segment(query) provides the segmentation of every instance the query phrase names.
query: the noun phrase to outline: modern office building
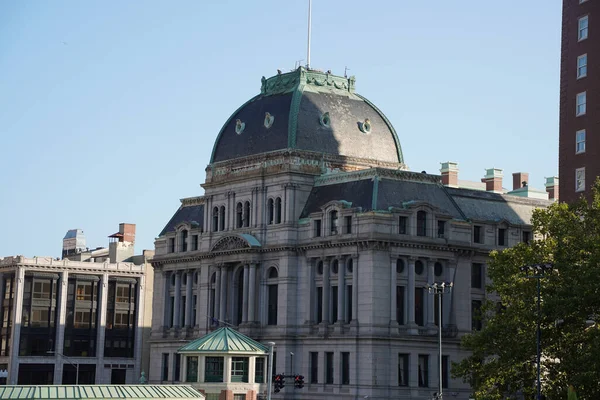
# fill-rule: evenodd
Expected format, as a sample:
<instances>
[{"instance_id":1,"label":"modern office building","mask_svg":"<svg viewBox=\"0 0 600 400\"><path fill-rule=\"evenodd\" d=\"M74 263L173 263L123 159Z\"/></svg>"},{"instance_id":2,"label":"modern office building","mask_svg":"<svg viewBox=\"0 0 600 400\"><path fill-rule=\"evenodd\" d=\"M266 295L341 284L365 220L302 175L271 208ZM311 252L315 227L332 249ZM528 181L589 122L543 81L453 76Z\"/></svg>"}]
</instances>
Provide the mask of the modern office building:
<instances>
[{"instance_id":1,"label":"modern office building","mask_svg":"<svg viewBox=\"0 0 600 400\"><path fill-rule=\"evenodd\" d=\"M559 173L561 201L573 202L582 195L591 200L591 187L600 173L600 4L598 0L563 0L560 89Z\"/></svg>"},{"instance_id":2,"label":"modern office building","mask_svg":"<svg viewBox=\"0 0 600 400\"><path fill-rule=\"evenodd\" d=\"M2 322L0 329L0 370L8 370L8 384L137 383L143 369L148 370L148 342L152 310L151 305L153 270L148 261L153 255L154 251L144 251L142 255L134 255L135 224L120 224L118 232L110 236L109 248L86 249L82 230L69 230L63 241L63 259L47 257L7 257L0 259L0 291Z\"/></svg>"},{"instance_id":3,"label":"modern office building","mask_svg":"<svg viewBox=\"0 0 600 400\"><path fill-rule=\"evenodd\" d=\"M466 383L450 379L449 364L465 356L459 346L461 336L481 327L478 311L486 294L486 265L490 250L503 249L532 239L530 220L534 208L549 206L548 194L558 191L553 185L542 191L530 187L527 173L514 173L512 190L503 188L503 171L490 167L480 183L459 180L457 163L443 162L440 175L408 171L398 136L389 120L376 106L355 92L355 80L301 67L294 71L262 79L261 92L233 113L217 136L204 184L205 195L181 200L181 205L155 240L155 277L149 382L190 382L197 387L217 376L245 375L245 366L230 358L218 363L193 358L195 375L188 377L180 348L226 323L262 344L276 342L273 373L304 374L306 386L295 390L291 381L275 398L339 399L362 398L431 399L439 384L437 328L443 332L442 385L452 398L467 400L471 390ZM453 281L454 291L443 296L442 313L425 286L438 281ZM253 382L231 390L235 399L246 399Z\"/></svg>"}]
</instances>

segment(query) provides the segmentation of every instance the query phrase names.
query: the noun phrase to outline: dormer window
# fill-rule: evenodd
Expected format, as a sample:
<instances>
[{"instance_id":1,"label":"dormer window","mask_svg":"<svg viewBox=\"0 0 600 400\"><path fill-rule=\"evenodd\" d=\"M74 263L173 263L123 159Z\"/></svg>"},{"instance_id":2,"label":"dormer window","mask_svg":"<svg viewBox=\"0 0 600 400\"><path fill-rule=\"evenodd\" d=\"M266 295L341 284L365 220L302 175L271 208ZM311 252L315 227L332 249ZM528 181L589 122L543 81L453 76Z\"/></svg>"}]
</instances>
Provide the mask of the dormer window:
<instances>
[{"instance_id":1,"label":"dormer window","mask_svg":"<svg viewBox=\"0 0 600 400\"><path fill-rule=\"evenodd\" d=\"M445 236L445 231L446 221L438 220L438 224L437 235L438 238L444 238Z\"/></svg>"},{"instance_id":2,"label":"dormer window","mask_svg":"<svg viewBox=\"0 0 600 400\"><path fill-rule=\"evenodd\" d=\"M180 235L181 245L181 251L183 252L187 252L187 245L188 231L186 230L182 230Z\"/></svg>"},{"instance_id":3,"label":"dormer window","mask_svg":"<svg viewBox=\"0 0 600 400\"><path fill-rule=\"evenodd\" d=\"M218 221L219 217L219 209L218 207L214 207L213 210L213 217L212 215L213 220L212 229L214 232L218 231L219 227Z\"/></svg>"},{"instance_id":4,"label":"dormer window","mask_svg":"<svg viewBox=\"0 0 600 400\"><path fill-rule=\"evenodd\" d=\"M314 237L321 237L321 219L317 219L315 220L314 221Z\"/></svg>"},{"instance_id":5,"label":"dormer window","mask_svg":"<svg viewBox=\"0 0 600 400\"><path fill-rule=\"evenodd\" d=\"M417 236L427 236L427 214L426 212L422 210L417 212Z\"/></svg>"},{"instance_id":6,"label":"dormer window","mask_svg":"<svg viewBox=\"0 0 600 400\"><path fill-rule=\"evenodd\" d=\"M483 240L483 227L479 225L475 225L473 231L473 242L481 244L484 243Z\"/></svg>"},{"instance_id":7,"label":"dormer window","mask_svg":"<svg viewBox=\"0 0 600 400\"><path fill-rule=\"evenodd\" d=\"M399 216L399 226L398 233L401 234L407 234L407 224L408 218L405 216Z\"/></svg>"},{"instance_id":8,"label":"dormer window","mask_svg":"<svg viewBox=\"0 0 600 400\"><path fill-rule=\"evenodd\" d=\"M241 202L238 202L236 208L236 226L237 228L241 228L243 225L243 207Z\"/></svg>"},{"instance_id":9,"label":"dormer window","mask_svg":"<svg viewBox=\"0 0 600 400\"><path fill-rule=\"evenodd\" d=\"M243 227L249 227L250 223L250 202L248 201L247 200L244 204Z\"/></svg>"},{"instance_id":10,"label":"dormer window","mask_svg":"<svg viewBox=\"0 0 600 400\"><path fill-rule=\"evenodd\" d=\"M499 228L498 231L498 246L507 246L508 238L508 230L505 228Z\"/></svg>"},{"instance_id":11,"label":"dormer window","mask_svg":"<svg viewBox=\"0 0 600 400\"><path fill-rule=\"evenodd\" d=\"M170 253L174 253L175 251L175 238L169 238L168 252Z\"/></svg>"},{"instance_id":12,"label":"dormer window","mask_svg":"<svg viewBox=\"0 0 600 400\"><path fill-rule=\"evenodd\" d=\"M337 226L338 224L338 212L337 210L334 210L330 211L330 234L335 236L338 232Z\"/></svg>"},{"instance_id":13,"label":"dormer window","mask_svg":"<svg viewBox=\"0 0 600 400\"><path fill-rule=\"evenodd\" d=\"M344 223L345 229L344 233L347 234L351 234L352 232L352 216L345 216L344 219Z\"/></svg>"}]
</instances>

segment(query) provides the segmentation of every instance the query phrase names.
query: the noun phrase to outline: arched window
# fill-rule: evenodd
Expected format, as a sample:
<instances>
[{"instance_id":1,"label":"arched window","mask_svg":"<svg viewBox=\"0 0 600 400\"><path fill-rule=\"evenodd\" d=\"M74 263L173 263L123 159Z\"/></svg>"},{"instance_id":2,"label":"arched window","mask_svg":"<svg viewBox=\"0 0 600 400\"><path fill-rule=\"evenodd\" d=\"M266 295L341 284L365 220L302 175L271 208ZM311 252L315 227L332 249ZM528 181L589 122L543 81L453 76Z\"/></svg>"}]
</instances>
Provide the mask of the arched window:
<instances>
[{"instance_id":1,"label":"arched window","mask_svg":"<svg viewBox=\"0 0 600 400\"><path fill-rule=\"evenodd\" d=\"M249 227L250 223L250 202L248 201L247 200L244 204L243 227Z\"/></svg>"},{"instance_id":2,"label":"arched window","mask_svg":"<svg viewBox=\"0 0 600 400\"><path fill-rule=\"evenodd\" d=\"M336 259L334 259L332 263L332 272L333 274L337 274L339 270L339 261Z\"/></svg>"},{"instance_id":3,"label":"arched window","mask_svg":"<svg viewBox=\"0 0 600 400\"><path fill-rule=\"evenodd\" d=\"M422 210L417 212L417 236L427 236L427 214L426 212Z\"/></svg>"},{"instance_id":4,"label":"arched window","mask_svg":"<svg viewBox=\"0 0 600 400\"><path fill-rule=\"evenodd\" d=\"M221 206L220 208L219 223L219 230L223 231L224 229L225 231L225 206Z\"/></svg>"},{"instance_id":5,"label":"arched window","mask_svg":"<svg viewBox=\"0 0 600 400\"><path fill-rule=\"evenodd\" d=\"M417 275L421 275L424 271L424 266L422 261L418 260L416 260L415 263L415 272Z\"/></svg>"},{"instance_id":6,"label":"arched window","mask_svg":"<svg viewBox=\"0 0 600 400\"><path fill-rule=\"evenodd\" d=\"M347 262L347 272L349 273L353 273L353 259L350 257Z\"/></svg>"},{"instance_id":7,"label":"arched window","mask_svg":"<svg viewBox=\"0 0 600 400\"><path fill-rule=\"evenodd\" d=\"M330 211L330 231L331 235L334 235L338 233L338 212L337 210L334 210Z\"/></svg>"},{"instance_id":8,"label":"arched window","mask_svg":"<svg viewBox=\"0 0 600 400\"><path fill-rule=\"evenodd\" d=\"M180 235L181 247L180 245L182 253L187 251L187 245L188 231L184 229L184 230L181 231Z\"/></svg>"},{"instance_id":9,"label":"arched window","mask_svg":"<svg viewBox=\"0 0 600 400\"><path fill-rule=\"evenodd\" d=\"M243 207L241 202L238 202L236 208L236 226L237 228L241 228L243 225Z\"/></svg>"},{"instance_id":10,"label":"arched window","mask_svg":"<svg viewBox=\"0 0 600 400\"><path fill-rule=\"evenodd\" d=\"M282 213L281 198L279 197L277 197L275 202L276 222L274 223L278 224L281 223L282 217Z\"/></svg>"},{"instance_id":11,"label":"arched window","mask_svg":"<svg viewBox=\"0 0 600 400\"><path fill-rule=\"evenodd\" d=\"M278 286L276 282L268 284L268 302L267 323L269 325L277 325L278 303ZM268 272L268 278L269 280L278 278L278 273L276 267L271 267Z\"/></svg>"},{"instance_id":12,"label":"arched window","mask_svg":"<svg viewBox=\"0 0 600 400\"><path fill-rule=\"evenodd\" d=\"M219 226L218 222L219 216L219 211L218 207L214 207L213 210L213 221L212 230L216 232L217 231L219 230Z\"/></svg>"},{"instance_id":13,"label":"arched window","mask_svg":"<svg viewBox=\"0 0 600 400\"><path fill-rule=\"evenodd\" d=\"M443 273L443 267L441 263L440 262L436 262L434 266L434 275L437 277L441 276Z\"/></svg>"},{"instance_id":14,"label":"arched window","mask_svg":"<svg viewBox=\"0 0 600 400\"><path fill-rule=\"evenodd\" d=\"M270 225L274 223L274 201L271 197L268 201L268 224Z\"/></svg>"},{"instance_id":15,"label":"arched window","mask_svg":"<svg viewBox=\"0 0 600 400\"><path fill-rule=\"evenodd\" d=\"M397 274L399 274L403 273L405 266L404 260L399 258L398 260L397 258L396 269Z\"/></svg>"}]
</instances>

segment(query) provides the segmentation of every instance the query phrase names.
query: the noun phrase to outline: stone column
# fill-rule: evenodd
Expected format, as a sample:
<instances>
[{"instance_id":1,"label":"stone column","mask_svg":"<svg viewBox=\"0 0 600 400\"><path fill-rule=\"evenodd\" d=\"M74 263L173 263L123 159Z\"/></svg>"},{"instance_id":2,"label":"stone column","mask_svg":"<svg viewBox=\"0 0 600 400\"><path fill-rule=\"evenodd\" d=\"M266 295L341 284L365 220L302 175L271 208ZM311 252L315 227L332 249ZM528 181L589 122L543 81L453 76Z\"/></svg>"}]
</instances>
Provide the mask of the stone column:
<instances>
[{"instance_id":1,"label":"stone column","mask_svg":"<svg viewBox=\"0 0 600 400\"><path fill-rule=\"evenodd\" d=\"M172 326L172 318L170 304L170 275L168 271L163 271L162 276L164 280L163 283L164 296L163 301L164 319L163 324L164 322L164 327L168 329Z\"/></svg>"},{"instance_id":2,"label":"stone column","mask_svg":"<svg viewBox=\"0 0 600 400\"><path fill-rule=\"evenodd\" d=\"M418 329L415 320L415 263L416 259L411 257L408 260L408 275L407 300L408 308L407 319L407 323L409 330L409 334L418 334Z\"/></svg>"},{"instance_id":3,"label":"stone column","mask_svg":"<svg viewBox=\"0 0 600 400\"><path fill-rule=\"evenodd\" d=\"M145 282L146 278L145 276L141 276L138 281L136 297L137 295L136 304L137 313L136 318L136 325L134 349L135 360L134 371L135 382L137 383L137 379L141 376L142 366L149 357L149 354L145 354L142 352L145 306L145 294L144 296L145 288ZM144 373L148 374L147 369ZM103 364L100 364L103 368Z\"/></svg>"},{"instance_id":4,"label":"stone column","mask_svg":"<svg viewBox=\"0 0 600 400\"><path fill-rule=\"evenodd\" d=\"M98 303L99 311L98 319L97 342L97 351L96 356L98 360L98 365L102 365L103 369L104 352L105 342L105 333L107 316L108 296L109 277L108 273L103 273L100 286L99 305Z\"/></svg>"},{"instance_id":5,"label":"stone column","mask_svg":"<svg viewBox=\"0 0 600 400\"><path fill-rule=\"evenodd\" d=\"M56 330L56 336L54 349L55 353L55 359L54 384L58 385L62 384L62 372L63 366L61 357L58 353L64 353L64 334L66 322L67 292L68 293L68 271L61 271L58 286L58 296L57 311L58 318ZM98 329L98 334L102 328L99 327L104 325L104 320L99 320ZM98 349L96 357L103 356L104 346L102 350Z\"/></svg>"},{"instance_id":6,"label":"stone column","mask_svg":"<svg viewBox=\"0 0 600 400\"><path fill-rule=\"evenodd\" d=\"M435 308L436 294L427 294L427 325L432 328L435 324ZM428 284L433 285L435 277L434 272L434 268L435 260L431 259L427 259L428 273Z\"/></svg>"},{"instance_id":7,"label":"stone column","mask_svg":"<svg viewBox=\"0 0 600 400\"><path fill-rule=\"evenodd\" d=\"M356 323L358 323L358 266L359 268L358 261L358 256L353 256L353 264L352 293L353 291L352 298L352 320Z\"/></svg>"},{"instance_id":8,"label":"stone column","mask_svg":"<svg viewBox=\"0 0 600 400\"><path fill-rule=\"evenodd\" d=\"M203 355L199 355L198 358L198 382L200 383L204 383L205 375L205 356Z\"/></svg>"},{"instance_id":9,"label":"stone column","mask_svg":"<svg viewBox=\"0 0 600 400\"><path fill-rule=\"evenodd\" d=\"M219 318L222 322L226 321L227 313L227 309L228 301L227 303L228 281L228 269L224 266L222 267L221 278L220 303Z\"/></svg>"},{"instance_id":10,"label":"stone column","mask_svg":"<svg viewBox=\"0 0 600 400\"><path fill-rule=\"evenodd\" d=\"M316 321L317 307L320 307L320 305L316 304L316 296L315 273L315 259L306 259L308 267L308 300L306 303L308 306L307 319L311 324Z\"/></svg>"},{"instance_id":11,"label":"stone column","mask_svg":"<svg viewBox=\"0 0 600 400\"><path fill-rule=\"evenodd\" d=\"M186 301L185 305L186 309L185 314L185 319L184 323L186 328L188 327L192 327L191 320L192 322L193 300L193 271L187 271L186 295Z\"/></svg>"},{"instance_id":12,"label":"stone column","mask_svg":"<svg viewBox=\"0 0 600 400\"><path fill-rule=\"evenodd\" d=\"M174 271L175 275L174 306L173 308L174 310L173 327L178 330L181 326L181 316L180 312L181 302L181 271Z\"/></svg>"},{"instance_id":13,"label":"stone column","mask_svg":"<svg viewBox=\"0 0 600 400\"><path fill-rule=\"evenodd\" d=\"M329 308L330 302L330 282L329 278L330 266L330 260L331 259L327 258L323 260L323 302L321 305L322 308L323 322L329 324L330 322L330 306Z\"/></svg>"},{"instance_id":14,"label":"stone column","mask_svg":"<svg viewBox=\"0 0 600 400\"><path fill-rule=\"evenodd\" d=\"M443 305L444 321L446 321L446 324L451 324L456 325L455 313L453 313L454 307L455 292L455 288L453 287L450 294L446 294L444 300ZM457 266L456 261L452 260L447 263L447 281L455 283L455 275Z\"/></svg>"},{"instance_id":15,"label":"stone column","mask_svg":"<svg viewBox=\"0 0 600 400\"><path fill-rule=\"evenodd\" d=\"M342 325L345 321L345 305L344 301L345 297L345 264L343 259L338 261L338 308L337 312L338 316L338 322Z\"/></svg>"},{"instance_id":16,"label":"stone column","mask_svg":"<svg viewBox=\"0 0 600 400\"><path fill-rule=\"evenodd\" d=\"M243 290L242 313L242 323L248 323L248 311L249 289L249 265L245 263L243 273Z\"/></svg>"},{"instance_id":17,"label":"stone column","mask_svg":"<svg viewBox=\"0 0 600 400\"><path fill-rule=\"evenodd\" d=\"M393 327L399 325L396 318L397 312L396 308L397 302L397 293L396 288L397 284L396 261L396 259L391 259L390 266L390 325Z\"/></svg>"},{"instance_id":18,"label":"stone column","mask_svg":"<svg viewBox=\"0 0 600 400\"><path fill-rule=\"evenodd\" d=\"M10 370L8 380L9 384L16 385L18 380L18 371L19 365L18 361L19 357L20 339L20 333L22 321L24 283L25 269L22 267L18 267L15 275L14 308L14 314L11 337L12 341L10 351Z\"/></svg>"},{"instance_id":19,"label":"stone column","mask_svg":"<svg viewBox=\"0 0 600 400\"><path fill-rule=\"evenodd\" d=\"M2 310L4 306L4 299L5 295L4 291L5 287L5 283L4 274L0 273L0 310Z\"/></svg>"},{"instance_id":20,"label":"stone column","mask_svg":"<svg viewBox=\"0 0 600 400\"><path fill-rule=\"evenodd\" d=\"M256 294L256 263L251 263L249 267L249 283L248 288L249 286L248 295L248 322L255 322L255 310L256 304L255 306Z\"/></svg>"},{"instance_id":21,"label":"stone column","mask_svg":"<svg viewBox=\"0 0 600 400\"><path fill-rule=\"evenodd\" d=\"M221 294L221 278L222 266L217 266L216 269L215 290L215 292L213 310L214 311L212 317L218 319L219 319L220 315L220 306L221 300L220 302Z\"/></svg>"},{"instance_id":22,"label":"stone column","mask_svg":"<svg viewBox=\"0 0 600 400\"><path fill-rule=\"evenodd\" d=\"M202 297L205 291L204 285L204 281L202 278L201 272L202 272L201 268L196 269L196 273L198 281L196 285L196 305L195 326L200 327L203 322L202 317L203 312L200 305L208 303L202 301Z\"/></svg>"}]
</instances>

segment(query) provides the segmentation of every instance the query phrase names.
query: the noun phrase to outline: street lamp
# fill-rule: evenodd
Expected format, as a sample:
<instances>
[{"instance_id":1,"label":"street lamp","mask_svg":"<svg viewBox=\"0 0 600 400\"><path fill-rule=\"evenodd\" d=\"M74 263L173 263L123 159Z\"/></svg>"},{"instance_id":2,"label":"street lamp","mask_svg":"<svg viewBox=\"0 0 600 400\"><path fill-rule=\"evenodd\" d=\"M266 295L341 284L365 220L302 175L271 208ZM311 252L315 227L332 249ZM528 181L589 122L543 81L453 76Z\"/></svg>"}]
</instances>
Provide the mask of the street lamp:
<instances>
[{"instance_id":1,"label":"street lamp","mask_svg":"<svg viewBox=\"0 0 600 400\"><path fill-rule=\"evenodd\" d=\"M531 279L536 279L537 285L537 333L536 337L537 357L537 400L541 400L541 378L540 374L541 362L541 311L540 307L541 301L541 287L540 280L545 276L546 272L550 272L553 268L553 264L548 263L538 264L527 265L520 267L521 271L526 273L526 278Z\"/></svg>"},{"instance_id":2,"label":"street lamp","mask_svg":"<svg viewBox=\"0 0 600 400\"><path fill-rule=\"evenodd\" d=\"M275 342L268 342L269 350L268 372L267 373L268 382L267 395L267 400L271 400L272 383L273 369L272 362L273 364L273 349L275 345Z\"/></svg>"},{"instance_id":3,"label":"street lamp","mask_svg":"<svg viewBox=\"0 0 600 400\"><path fill-rule=\"evenodd\" d=\"M434 294L434 302L435 300L435 295L438 294L438 335L439 355L438 359L439 369L439 379L438 392L435 396L435 399L443 399L442 377L443 379L442 362L442 294L450 293L453 286L452 282L438 282L426 286L430 294Z\"/></svg>"},{"instance_id":4,"label":"street lamp","mask_svg":"<svg viewBox=\"0 0 600 400\"><path fill-rule=\"evenodd\" d=\"M68 359L70 358L61 353L53 351L47 351L48 354L56 354L64 358L67 362L68 363L76 368L76 385L78 385L79 371L79 363L75 364Z\"/></svg>"}]
</instances>

